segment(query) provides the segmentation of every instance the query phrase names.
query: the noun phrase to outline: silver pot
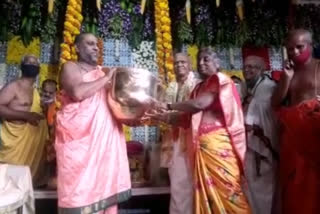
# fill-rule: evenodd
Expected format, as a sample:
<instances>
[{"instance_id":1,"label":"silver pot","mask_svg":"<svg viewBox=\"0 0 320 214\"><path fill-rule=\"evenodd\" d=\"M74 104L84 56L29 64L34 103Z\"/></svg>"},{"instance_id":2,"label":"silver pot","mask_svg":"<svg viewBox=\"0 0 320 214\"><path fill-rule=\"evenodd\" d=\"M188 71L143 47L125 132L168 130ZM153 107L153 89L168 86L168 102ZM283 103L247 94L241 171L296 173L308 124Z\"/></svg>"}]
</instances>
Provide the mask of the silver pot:
<instances>
[{"instance_id":1,"label":"silver pot","mask_svg":"<svg viewBox=\"0 0 320 214\"><path fill-rule=\"evenodd\" d=\"M130 124L139 120L143 115L149 108L151 100L157 98L157 87L158 89L157 79L152 73L147 70L143 69L133 68L117 68L113 77L112 89L108 95L108 103L116 119L121 122L125 124Z\"/></svg>"}]
</instances>

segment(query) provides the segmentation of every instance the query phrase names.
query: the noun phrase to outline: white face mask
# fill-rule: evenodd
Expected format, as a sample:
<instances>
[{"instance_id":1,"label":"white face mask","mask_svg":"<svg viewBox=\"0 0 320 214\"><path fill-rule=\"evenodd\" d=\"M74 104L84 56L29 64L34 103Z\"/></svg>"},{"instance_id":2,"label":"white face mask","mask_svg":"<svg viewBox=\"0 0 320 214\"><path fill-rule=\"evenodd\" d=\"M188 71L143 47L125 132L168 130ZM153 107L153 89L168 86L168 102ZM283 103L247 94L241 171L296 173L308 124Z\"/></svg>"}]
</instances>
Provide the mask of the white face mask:
<instances>
[{"instance_id":1,"label":"white face mask","mask_svg":"<svg viewBox=\"0 0 320 214\"><path fill-rule=\"evenodd\" d=\"M54 102L54 99L44 99L41 101L45 104L49 104Z\"/></svg>"}]
</instances>

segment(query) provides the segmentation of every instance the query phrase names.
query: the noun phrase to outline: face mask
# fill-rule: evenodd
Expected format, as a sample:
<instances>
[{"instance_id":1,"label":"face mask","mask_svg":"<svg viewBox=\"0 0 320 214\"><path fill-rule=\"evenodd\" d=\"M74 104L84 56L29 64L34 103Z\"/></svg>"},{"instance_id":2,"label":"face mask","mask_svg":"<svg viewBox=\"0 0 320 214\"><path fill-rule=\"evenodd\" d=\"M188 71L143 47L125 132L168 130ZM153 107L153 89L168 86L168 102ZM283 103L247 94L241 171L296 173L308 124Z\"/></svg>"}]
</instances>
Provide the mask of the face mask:
<instances>
[{"instance_id":1,"label":"face mask","mask_svg":"<svg viewBox=\"0 0 320 214\"><path fill-rule=\"evenodd\" d=\"M303 52L299 55L297 56L293 56L293 58L292 59L294 63L298 65L302 65L305 64L310 57L311 55L311 50L309 46L307 46Z\"/></svg>"},{"instance_id":2,"label":"face mask","mask_svg":"<svg viewBox=\"0 0 320 214\"><path fill-rule=\"evenodd\" d=\"M50 104L54 102L54 99L52 98L43 98L42 101L44 104Z\"/></svg>"},{"instance_id":3,"label":"face mask","mask_svg":"<svg viewBox=\"0 0 320 214\"><path fill-rule=\"evenodd\" d=\"M25 77L29 78L33 78L37 77L37 76L39 73L40 67L36 65L28 64L22 64L21 66L22 76Z\"/></svg>"}]
</instances>

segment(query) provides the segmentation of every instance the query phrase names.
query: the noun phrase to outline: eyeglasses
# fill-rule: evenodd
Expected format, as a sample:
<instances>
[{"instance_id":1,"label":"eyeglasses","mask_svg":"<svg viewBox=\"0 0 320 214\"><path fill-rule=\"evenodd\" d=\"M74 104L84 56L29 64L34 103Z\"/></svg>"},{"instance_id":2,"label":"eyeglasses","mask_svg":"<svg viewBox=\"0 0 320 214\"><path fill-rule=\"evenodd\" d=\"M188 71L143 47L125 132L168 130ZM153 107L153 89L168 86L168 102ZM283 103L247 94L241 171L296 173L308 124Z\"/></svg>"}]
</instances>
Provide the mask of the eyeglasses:
<instances>
[{"instance_id":1,"label":"eyeglasses","mask_svg":"<svg viewBox=\"0 0 320 214\"><path fill-rule=\"evenodd\" d=\"M260 70L262 68L260 66L256 65L246 65L245 64L244 69L249 69L254 70L252 69L256 70Z\"/></svg>"}]
</instances>

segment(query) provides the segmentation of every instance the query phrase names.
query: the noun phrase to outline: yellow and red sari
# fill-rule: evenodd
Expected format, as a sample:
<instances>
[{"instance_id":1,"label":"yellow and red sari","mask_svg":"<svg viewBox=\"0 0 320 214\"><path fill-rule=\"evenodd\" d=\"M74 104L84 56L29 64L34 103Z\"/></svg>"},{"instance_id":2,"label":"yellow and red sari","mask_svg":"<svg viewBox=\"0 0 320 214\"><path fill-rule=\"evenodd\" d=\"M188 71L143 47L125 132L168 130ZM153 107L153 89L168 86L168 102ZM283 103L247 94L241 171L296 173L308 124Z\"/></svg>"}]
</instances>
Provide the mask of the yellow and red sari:
<instances>
[{"instance_id":1,"label":"yellow and red sari","mask_svg":"<svg viewBox=\"0 0 320 214\"><path fill-rule=\"evenodd\" d=\"M241 188L241 180L243 169L243 163L246 150L245 132L243 116L240 99L235 87L231 79L222 73L217 73L196 87L190 98L195 98L201 93L210 91L217 94L217 99L209 110L220 112L222 116L220 125L216 124L202 124L203 111L192 116L192 142L189 143L189 156L194 169L195 195L195 214L209 214L213 213L226 214L244 214L251 213L247 200Z\"/></svg>"}]
</instances>

